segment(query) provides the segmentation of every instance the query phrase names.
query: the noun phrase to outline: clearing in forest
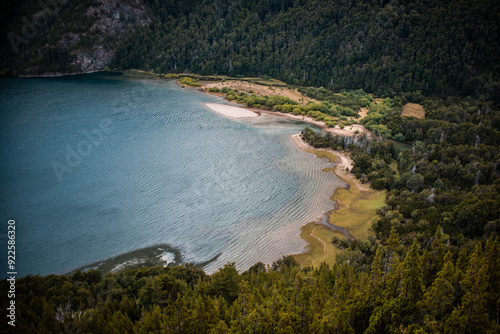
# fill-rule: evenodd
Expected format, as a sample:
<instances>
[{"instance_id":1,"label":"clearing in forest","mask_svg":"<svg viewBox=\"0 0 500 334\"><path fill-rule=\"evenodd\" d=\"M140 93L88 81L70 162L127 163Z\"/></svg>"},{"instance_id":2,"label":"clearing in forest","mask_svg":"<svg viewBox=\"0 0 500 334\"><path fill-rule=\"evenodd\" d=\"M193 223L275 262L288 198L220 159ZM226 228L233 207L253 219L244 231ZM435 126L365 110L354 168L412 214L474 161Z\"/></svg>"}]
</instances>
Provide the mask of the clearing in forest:
<instances>
[{"instance_id":1,"label":"clearing in forest","mask_svg":"<svg viewBox=\"0 0 500 334\"><path fill-rule=\"evenodd\" d=\"M415 117L420 119L424 119L425 117L425 111L423 106L419 104L413 103L407 103L407 104L403 106L402 116L413 117Z\"/></svg>"}]
</instances>

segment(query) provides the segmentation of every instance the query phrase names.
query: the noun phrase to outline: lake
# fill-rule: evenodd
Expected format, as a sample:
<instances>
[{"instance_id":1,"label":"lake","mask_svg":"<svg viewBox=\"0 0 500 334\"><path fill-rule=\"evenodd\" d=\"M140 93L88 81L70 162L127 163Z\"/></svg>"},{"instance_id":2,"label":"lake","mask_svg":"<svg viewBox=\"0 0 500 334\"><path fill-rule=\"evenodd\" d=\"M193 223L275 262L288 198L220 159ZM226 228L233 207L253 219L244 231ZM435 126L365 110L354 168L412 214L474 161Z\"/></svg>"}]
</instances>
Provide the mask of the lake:
<instances>
[{"instance_id":1,"label":"lake","mask_svg":"<svg viewBox=\"0 0 500 334\"><path fill-rule=\"evenodd\" d=\"M303 252L307 244L300 237L300 227L335 206L329 199L335 188L344 184L331 173L321 172L332 163L299 150L289 136L302 131L306 124L267 114L253 119L229 119L206 108L205 103L229 103L220 98L180 86L174 81L147 78L136 74L97 73L85 75L51 78L0 78L0 152L2 160L0 168L0 210L3 226L0 236L3 245L7 240L7 221L12 218L16 223L16 267L18 275L63 273L124 254L157 246L166 253L153 255L170 263L181 262L180 257L169 254L177 252L185 262L206 263L204 269L210 273L228 262L236 262L238 270L245 270L258 261L270 264L284 255ZM7 272L6 261L1 261L2 276ZM135 260L121 256L122 264Z\"/></svg>"}]
</instances>

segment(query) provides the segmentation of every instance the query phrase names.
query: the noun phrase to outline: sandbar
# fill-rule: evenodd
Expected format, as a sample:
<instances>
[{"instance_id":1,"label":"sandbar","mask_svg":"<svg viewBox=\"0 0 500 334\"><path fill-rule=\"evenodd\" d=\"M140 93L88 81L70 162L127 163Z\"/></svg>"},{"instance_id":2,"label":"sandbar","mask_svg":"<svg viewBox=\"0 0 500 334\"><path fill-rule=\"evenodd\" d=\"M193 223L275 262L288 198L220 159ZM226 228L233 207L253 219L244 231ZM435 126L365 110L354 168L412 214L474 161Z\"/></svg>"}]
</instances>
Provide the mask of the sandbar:
<instances>
[{"instance_id":1,"label":"sandbar","mask_svg":"<svg viewBox=\"0 0 500 334\"><path fill-rule=\"evenodd\" d=\"M206 107L214 111L227 117L234 118L246 118L257 117L260 115L248 109L244 108L231 106L222 104L214 103L205 103Z\"/></svg>"}]
</instances>

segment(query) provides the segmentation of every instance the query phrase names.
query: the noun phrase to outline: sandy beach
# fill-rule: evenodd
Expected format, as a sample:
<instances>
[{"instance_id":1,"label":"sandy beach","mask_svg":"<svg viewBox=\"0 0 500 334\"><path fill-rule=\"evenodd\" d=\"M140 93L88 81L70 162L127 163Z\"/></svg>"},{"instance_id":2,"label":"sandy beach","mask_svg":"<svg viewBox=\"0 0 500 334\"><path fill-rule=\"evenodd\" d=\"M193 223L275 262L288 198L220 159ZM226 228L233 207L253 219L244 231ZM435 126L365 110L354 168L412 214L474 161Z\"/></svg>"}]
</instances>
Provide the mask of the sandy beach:
<instances>
[{"instance_id":1,"label":"sandy beach","mask_svg":"<svg viewBox=\"0 0 500 334\"><path fill-rule=\"evenodd\" d=\"M283 87L270 87L251 83L244 81L230 81L226 82L205 82L201 83L202 91L225 98L225 94L218 92L210 92L205 89L216 87L219 88L227 87L241 91L252 92L258 96L269 95L267 96L278 95L287 97L296 101L301 105L305 105L310 101L319 103L319 101L309 98L298 91L299 90ZM365 133L371 138L375 137L370 131L360 124L354 124L340 128L339 124L334 127L329 127L322 121L318 121L306 115L296 115L292 113L285 113L262 109L254 110L258 115L265 113L278 116L285 117L311 124L325 131L335 135L348 136ZM257 117L255 116L243 116L244 114L235 110L242 109L252 111L252 109L245 106L240 108L217 104L208 103L207 107L228 117ZM367 108L361 108L360 113L361 118L367 115ZM225 107L232 108L224 111ZM208 105L211 105L218 110L212 108Z\"/></svg>"},{"instance_id":2,"label":"sandy beach","mask_svg":"<svg viewBox=\"0 0 500 334\"><path fill-rule=\"evenodd\" d=\"M315 148L303 140L301 134L295 134L291 135L292 139L299 149L309 153L313 153L313 151L325 151L330 153L334 155L337 159L334 169L334 173L343 180L351 185L355 185L361 191L369 191L370 189L369 184L362 184L354 175L349 172L353 167L353 160L349 157L345 155L338 151L331 149ZM349 170L348 172L346 168Z\"/></svg>"},{"instance_id":3,"label":"sandy beach","mask_svg":"<svg viewBox=\"0 0 500 334\"><path fill-rule=\"evenodd\" d=\"M247 108L236 107L222 104L214 103L206 103L205 106L211 110L216 112L227 117L234 118L245 118L258 117L259 114Z\"/></svg>"},{"instance_id":4,"label":"sandy beach","mask_svg":"<svg viewBox=\"0 0 500 334\"><path fill-rule=\"evenodd\" d=\"M337 157L337 161L335 165L336 173L340 172L343 174L347 174L346 169L347 167L350 171L353 167L353 163L352 159L337 151L330 149L316 148L304 141L301 134L295 134L291 136L295 144L302 150L307 152L307 151L311 150L326 151L331 153Z\"/></svg>"}]
</instances>

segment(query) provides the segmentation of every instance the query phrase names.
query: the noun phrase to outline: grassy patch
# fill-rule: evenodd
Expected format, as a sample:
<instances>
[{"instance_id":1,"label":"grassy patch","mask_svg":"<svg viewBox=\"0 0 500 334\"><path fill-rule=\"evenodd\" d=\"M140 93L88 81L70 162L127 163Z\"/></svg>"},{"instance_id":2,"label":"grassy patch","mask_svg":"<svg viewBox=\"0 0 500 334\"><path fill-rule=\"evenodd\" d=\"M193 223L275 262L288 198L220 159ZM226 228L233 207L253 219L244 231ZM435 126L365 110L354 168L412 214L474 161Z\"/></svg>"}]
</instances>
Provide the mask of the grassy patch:
<instances>
[{"instance_id":1,"label":"grassy patch","mask_svg":"<svg viewBox=\"0 0 500 334\"><path fill-rule=\"evenodd\" d=\"M324 262L331 266L335 263L335 257L341 250L332 244L332 240L334 235L341 237L344 236L323 225L311 222L302 227L301 237L309 243L309 249L306 253L298 254L294 256L297 261L303 268L308 267L318 267L323 262Z\"/></svg>"},{"instance_id":2,"label":"grassy patch","mask_svg":"<svg viewBox=\"0 0 500 334\"><path fill-rule=\"evenodd\" d=\"M316 150L312 149L314 150L308 150L308 152L312 153L317 155L318 158L325 158L332 162L335 162L339 159L332 153L327 151L321 150Z\"/></svg>"},{"instance_id":3,"label":"grassy patch","mask_svg":"<svg viewBox=\"0 0 500 334\"><path fill-rule=\"evenodd\" d=\"M329 222L337 226L345 228L355 238L359 240L366 240L372 233L370 230L372 221L378 217L376 210L385 204L386 191L377 191L372 189L361 191L356 184L350 183L350 189L337 189L332 198L340 202L340 208L332 212Z\"/></svg>"},{"instance_id":4,"label":"grassy patch","mask_svg":"<svg viewBox=\"0 0 500 334\"><path fill-rule=\"evenodd\" d=\"M400 115L410 117L415 117L420 119L424 119L425 117L425 111L423 106L419 104L413 103L408 103L403 106L402 114Z\"/></svg>"}]
</instances>

